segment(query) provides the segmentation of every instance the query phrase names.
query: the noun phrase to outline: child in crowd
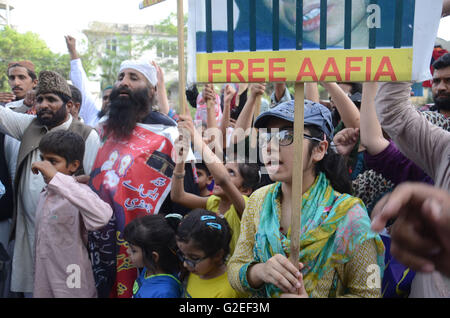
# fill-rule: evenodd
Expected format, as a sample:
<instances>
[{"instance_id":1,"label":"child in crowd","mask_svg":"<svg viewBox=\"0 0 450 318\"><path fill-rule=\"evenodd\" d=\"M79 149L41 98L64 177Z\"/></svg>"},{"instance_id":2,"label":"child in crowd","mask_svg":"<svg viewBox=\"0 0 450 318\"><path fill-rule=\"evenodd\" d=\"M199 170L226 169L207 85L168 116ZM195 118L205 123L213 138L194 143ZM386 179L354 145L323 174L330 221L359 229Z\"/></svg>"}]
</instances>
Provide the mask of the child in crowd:
<instances>
[{"instance_id":1,"label":"child in crowd","mask_svg":"<svg viewBox=\"0 0 450 318\"><path fill-rule=\"evenodd\" d=\"M226 220L217 216L214 212L201 209L195 209L185 216L178 228L176 238L179 251L179 256L186 268L190 273L187 280L187 292L189 297L196 298L241 298L246 295L237 293L231 286L228 279L226 260L230 250L229 247L231 236L230 228Z\"/></svg>"},{"instance_id":2,"label":"child in crowd","mask_svg":"<svg viewBox=\"0 0 450 318\"><path fill-rule=\"evenodd\" d=\"M195 165L197 173L198 179L198 185L201 197L209 197L212 193L213 192L209 190L212 185L213 181L213 177L204 162L197 162Z\"/></svg>"},{"instance_id":3,"label":"child in crowd","mask_svg":"<svg viewBox=\"0 0 450 318\"><path fill-rule=\"evenodd\" d=\"M176 145L177 148L189 149L187 142L189 138L183 135L187 131L190 135L195 149L202 154L202 158L212 175L215 183L212 196L207 197L203 197L188 193L184 191L183 183L184 173L184 156L188 151L180 151L184 154L178 159L174 171L174 175L171 193L171 198L173 202L180 204L190 209L194 209L198 208L205 209L215 212L226 219L231 227L233 234L230 244L232 256L240 231L240 220L248 198L258 185L260 180L260 173L258 163L248 163L248 159L242 163L228 162L224 165L220 160L203 141L201 136L194 127L192 120L189 116L180 116L179 126L181 139L177 140Z\"/></svg>"},{"instance_id":4,"label":"child in crowd","mask_svg":"<svg viewBox=\"0 0 450 318\"><path fill-rule=\"evenodd\" d=\"M135 282L133 289L133 298L179 298L183 297L183 288L179 278L180 269L182 268L177 256L177 247L175 237L175 232L182 215L170 214L166 216L160 215L149 215L134 219L124 228L124 239L128 242L129 246L127 252L129 254L131 261L137 268L142 269L139 276Z\"/></svg>"},{"instance_id":5,"label":"child in crowd","mask_svg":"<svg viewBox=\"0 0 450 318\"><path fill-rule=\"evenodd\" d=\"M112 208L94 193L89 186L77 182L73 176L82 170L82 161L84 156L85 144L81 136L73 132L59 130L54 132L50 132L43 137L39 145L42 161L32 163L32 170L34 174L41 173L47 185L41 194L36 212L35 245L35 268L33 297L38 298L66 298L71 297L88 298L97 297L93 273L86 246L87 240L87 231L97 230L106 225L112 216Z\"/></svg>"}]
</instances>

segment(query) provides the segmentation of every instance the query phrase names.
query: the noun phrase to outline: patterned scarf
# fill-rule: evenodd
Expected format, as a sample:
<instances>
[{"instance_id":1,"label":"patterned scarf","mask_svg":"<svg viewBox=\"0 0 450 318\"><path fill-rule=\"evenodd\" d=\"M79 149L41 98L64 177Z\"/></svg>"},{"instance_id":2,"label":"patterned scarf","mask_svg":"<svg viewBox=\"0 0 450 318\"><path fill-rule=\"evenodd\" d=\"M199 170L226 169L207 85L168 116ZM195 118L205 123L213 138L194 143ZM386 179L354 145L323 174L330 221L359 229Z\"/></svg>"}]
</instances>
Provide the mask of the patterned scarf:
<instances>
[{"instance_id":1,"label":"patterned scarf","mask_svg":"<svg viewBox=\"0 0 450 318\"><path fill-rule=\"evenodd\" d=\"M324 174L320 173L309 190L303 194L301 224L301 245L299 261L304 264L303 277L306 291L310 294L314 289L321 278L338 264L344 264L350 260L358 247L366 240L375 239L377 250L377 261L382 274L384 269L384 248L381 238L370 229L370 220L365 210L351 208L358 204L365 207L360 199L334 191ZM281 208L277 199L281 193L281 183L276 183L269 190L262 207L259 228L255 238L254 257L257 262L265 262L277 253L288 257L290 250L290 240L277 230L280 228L279 212ZM271 284L265 284L265 297L278 297L282 291Z\"/></svg>"}]
</instances>

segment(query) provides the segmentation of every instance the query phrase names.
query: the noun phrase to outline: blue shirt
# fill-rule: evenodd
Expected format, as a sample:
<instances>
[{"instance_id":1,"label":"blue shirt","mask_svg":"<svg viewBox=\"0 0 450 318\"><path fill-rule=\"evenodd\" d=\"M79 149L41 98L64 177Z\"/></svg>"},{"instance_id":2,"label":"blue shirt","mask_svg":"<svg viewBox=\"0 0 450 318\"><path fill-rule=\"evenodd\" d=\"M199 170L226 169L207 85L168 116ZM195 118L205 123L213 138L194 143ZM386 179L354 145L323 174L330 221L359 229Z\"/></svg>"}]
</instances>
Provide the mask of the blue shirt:
<instances>
[{"instance_id":1,"label":"blue shirt","mask_svg":"<svg viewBox=\"0 0 450 318\"><path fill-rule=\"evenodd\" d=\"M181 282L173 275L167 274L147 275L147 271L145 267L139 276L136 280L134 284L133 291L133 298L182 298L183 294L183 288Z\"/></svg>"}]
</instances>

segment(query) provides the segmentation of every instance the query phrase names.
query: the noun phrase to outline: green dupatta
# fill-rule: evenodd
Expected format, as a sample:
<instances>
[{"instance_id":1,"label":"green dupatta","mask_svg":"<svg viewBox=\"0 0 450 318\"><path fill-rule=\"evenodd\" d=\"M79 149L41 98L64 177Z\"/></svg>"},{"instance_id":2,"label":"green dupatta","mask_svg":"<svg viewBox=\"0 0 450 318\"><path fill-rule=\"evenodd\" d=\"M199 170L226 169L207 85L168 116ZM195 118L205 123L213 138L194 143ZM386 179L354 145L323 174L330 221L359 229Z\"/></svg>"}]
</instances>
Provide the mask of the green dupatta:
<instances>
[{"instance_id":1,"label":"green dupatta","mask_svg":"<svg viewBox=\"0 0 450 318\"><path fill-rule=\"evenodd\" d=\"M320 279L337 264L344 264L349 261L358 247L366 240L375 239L377 250L377 261L382 274L384 269L384 246L380 237L370 229L370 220L367 214L363 203L360 199L334 191L324 174L320 173L308 191L303 194L301 222L301 245L299 261L304 264L303 277L305 288L308 294L311 294ZM265 262L276 254L288 256L290 249L290 239L285 237L279 230L280 226L279 214L280 208L277 198L281 195L281 183L275 183L269 190L262 207L259 228L255 238L254 255L255 262ZM278 297L282 291L271 284L265 284L263 297ZM364 209L351 209L356 205L360 205Z\"/></svg>"}]
</instances>

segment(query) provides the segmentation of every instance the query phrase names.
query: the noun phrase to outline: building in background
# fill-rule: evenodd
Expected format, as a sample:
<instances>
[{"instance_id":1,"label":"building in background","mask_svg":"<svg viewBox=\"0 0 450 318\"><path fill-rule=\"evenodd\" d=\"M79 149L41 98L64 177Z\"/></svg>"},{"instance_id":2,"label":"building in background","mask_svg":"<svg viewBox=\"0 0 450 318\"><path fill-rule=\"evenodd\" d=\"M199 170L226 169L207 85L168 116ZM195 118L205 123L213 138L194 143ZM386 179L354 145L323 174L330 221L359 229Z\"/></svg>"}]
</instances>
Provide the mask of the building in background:
<instances>
[{"instance_id":1,"label":"building in background","mask_svg":"<svg viewBox=\"0 0 450 318\"><path fill-rule=\"evenodd\" d=\"M128 59L144 59L157 62L165 70L165 81L170 82L177 78L176 66L177 62L177 37L158 32L156 27L152 25L105 23L95 21L90 23L88 29L82 30L88 40L88 48L91 56L97 60L98 66L94 76L95 80L100 81L102 89L112 84L116 78L119 67L122 61Z\"/></svg>"},{"instance_id":2,"label":"building in background","mask_svg":"<svg viewBox=\"0 0 450 318\"><path fill-rule=\"evenodd\" d=\"M0 27L3 26L11 26L10 12L14 9L12 0L0 0Z\"/></svg>"}]
</instances>

